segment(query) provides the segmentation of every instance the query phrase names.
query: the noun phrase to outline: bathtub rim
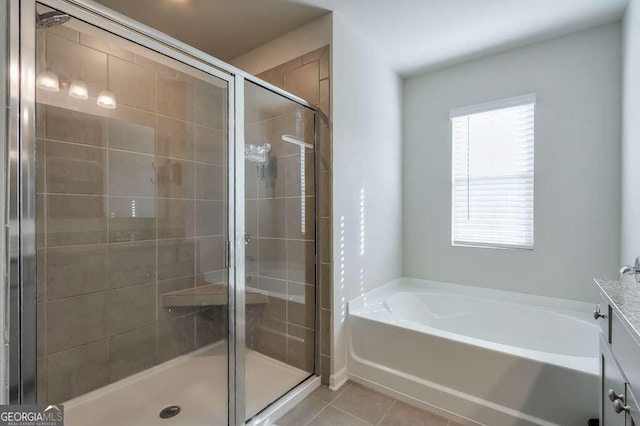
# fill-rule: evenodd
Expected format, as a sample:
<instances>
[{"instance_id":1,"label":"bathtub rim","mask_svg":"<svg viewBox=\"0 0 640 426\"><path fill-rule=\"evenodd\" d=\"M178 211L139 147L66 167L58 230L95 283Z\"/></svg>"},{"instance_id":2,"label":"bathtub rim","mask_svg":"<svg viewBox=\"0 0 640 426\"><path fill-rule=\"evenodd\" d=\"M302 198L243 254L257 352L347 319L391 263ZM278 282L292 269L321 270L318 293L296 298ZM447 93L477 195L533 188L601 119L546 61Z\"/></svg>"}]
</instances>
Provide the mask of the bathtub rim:
<instances>
[{"instance_id":1,"label":"bathtub rim","mask_svg":"<svg viewBox=\"0 0 640 426\"><path fill-rule=\"evenodd\" d=\"M497 296L507 303L525 305L540 309L545 308L559 314L568 316L573 320L579 321L592 328L596 337L600 331L599 326L586 320L593 307L589 303L490 289L481 288L403 277L392 281L352 300L348 304L348 316L356 316L362 319L423 334L427 334L496 352L504 353L538 362L552 364L559 367L597 376L599 372L598 353L597 348L592 356L586 357L560 354L530 349L484 340L474 337L443 330L415 322L405 320L398 323L387 322L378 315L362 312L365 307L365 299L370 299L371 303L375 303L389 296L400 292L417 293L428 291L433 291L458 295L475 295L482 298Z\"/></svg>"}]
</instances>

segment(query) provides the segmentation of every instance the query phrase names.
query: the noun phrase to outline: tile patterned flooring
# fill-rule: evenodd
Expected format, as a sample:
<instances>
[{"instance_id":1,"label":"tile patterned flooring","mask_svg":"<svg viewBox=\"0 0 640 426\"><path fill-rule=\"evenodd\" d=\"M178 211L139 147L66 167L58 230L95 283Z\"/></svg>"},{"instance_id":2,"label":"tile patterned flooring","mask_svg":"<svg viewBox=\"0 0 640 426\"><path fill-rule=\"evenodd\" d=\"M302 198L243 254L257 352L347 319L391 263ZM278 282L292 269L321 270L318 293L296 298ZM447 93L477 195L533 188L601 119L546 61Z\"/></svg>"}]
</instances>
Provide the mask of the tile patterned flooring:
<instances>
[{"instance_id":1,"label":"tile patterned flooring","mask_svg":"<svg viewBox=\"0 0 640 426\"><path fill-rule=\"evenodd\" d=\"M276 422L277 426L364 426L368 425L383 426L461 426L454 422L435 414L415 408L395 399L364 387L353 382L349 382L335 392L323 387L319 388Z\"/></svg>"}]
</instances>

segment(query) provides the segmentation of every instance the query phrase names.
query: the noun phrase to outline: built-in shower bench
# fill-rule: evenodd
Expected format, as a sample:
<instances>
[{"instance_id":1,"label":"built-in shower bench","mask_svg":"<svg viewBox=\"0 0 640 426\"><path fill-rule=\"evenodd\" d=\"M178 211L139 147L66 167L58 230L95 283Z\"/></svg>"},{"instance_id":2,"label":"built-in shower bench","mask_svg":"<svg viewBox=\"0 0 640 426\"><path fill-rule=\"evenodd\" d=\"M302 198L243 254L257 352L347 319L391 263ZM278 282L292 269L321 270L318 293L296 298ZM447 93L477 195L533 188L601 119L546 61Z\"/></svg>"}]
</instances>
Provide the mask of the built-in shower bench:
<instances>
[{"instance_id":1,"label":"built-in shower bench","mask_svg":"<svg viewBox=\"0 0 640 426\"><path fill-rule=\"evenodd\" d=\"M217 283L166 293L162 297L162 303L164 308L180 307L228 305L228 286L224 283ZM245 298L246 304L266 304L268 300L268 296L266 294L250 290L245 291Z\"/></svg>"}]
</instances>

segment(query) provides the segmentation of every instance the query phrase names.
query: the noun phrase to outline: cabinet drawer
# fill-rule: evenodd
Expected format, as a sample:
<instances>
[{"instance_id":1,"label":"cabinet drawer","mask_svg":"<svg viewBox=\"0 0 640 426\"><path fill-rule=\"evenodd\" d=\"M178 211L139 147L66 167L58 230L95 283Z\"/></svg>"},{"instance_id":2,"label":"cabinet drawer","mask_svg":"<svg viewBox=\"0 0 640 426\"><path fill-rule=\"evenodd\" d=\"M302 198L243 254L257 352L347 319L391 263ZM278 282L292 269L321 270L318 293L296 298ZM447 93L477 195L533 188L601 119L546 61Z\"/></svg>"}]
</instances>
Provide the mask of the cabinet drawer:
<instances>
[{"instance_id":1,"label":"cabinet drawer","mask_svg":"<svg viewBox=\"0 0 640 426\"><path fill-rule=\"evenodd\" d=\"M615 313L611 317L611 346L614 354L632 389L640 390L640 345L633 336L627 329Z\"/></svg>"}]
</instances>

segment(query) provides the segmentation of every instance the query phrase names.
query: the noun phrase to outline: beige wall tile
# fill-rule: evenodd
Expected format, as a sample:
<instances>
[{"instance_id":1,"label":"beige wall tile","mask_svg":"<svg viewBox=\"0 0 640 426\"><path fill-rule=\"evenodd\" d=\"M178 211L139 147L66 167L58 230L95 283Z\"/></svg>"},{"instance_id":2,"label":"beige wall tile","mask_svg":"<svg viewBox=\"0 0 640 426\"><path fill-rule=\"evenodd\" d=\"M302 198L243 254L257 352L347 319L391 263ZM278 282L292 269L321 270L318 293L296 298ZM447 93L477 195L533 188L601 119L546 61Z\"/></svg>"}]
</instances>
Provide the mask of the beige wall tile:
<instances>
[{"instance_id":1,"label":"beige wall tile","mask_svg":"<svg viewBox=\"0 0 640 426\"><path fill-rule=\"evenodd\" d=\"M257 240L259 257L258 260L258 271L259 275L271 278L282 279L286 279L286 240L270 239L261 238Z\"/></svg>"},{"instance_id":2,"label":"beige wall tile","mask_svg":"<svg viewBox=\"0 0 640 426\"><path fill-rule=\"evenodd\" d=\"M155 199L151 198L131 197L108 197L109 209L109 242L121 242L141 240L148 240L156 238L156 204Z\"/></svg>"},{"instance_id":3,"label":"beige wall tile","mask_svg":"<svg viewBox=\"0 0 640 426\"><path fill-rule=\"evenodd\" d=\"M155 171L155 157L151 155L134 153L121 151L109 150L109 195L119 195L153 197L156 191L155 184L156 180Z\"/></svg>"},{"instance_id":4,"label":"beige wall tile","mask_svg":"<svg viewBox=\"0 0 640 426\"><path fill-rule=\"evenodd\" d=\"M148 69L127 61L114 57L109 57L109 88L114 94L118 103L132 107L139 108L149 111L155 111L156 107L156 77L155 73Z\"/></svg>"},{"instance_id":5,"label":"beige wall tile","mask_svg":"<svg viewBox=\"0 0 640 426\"><path fill-rule=\"evenodd\" d=\"M268 165L264 167L264 176L262 176L262 166L258 166L248 163L246 167L248 175L257 177L257 194L259 198L267 198L282 197L286 196L286 175L287 157L277 157L275 158L271 158Z\"/></svg>"},{"instance_id":6,"label":"beige wall tile","mask_svg":"<svg viewBox=\"0 0 640 426\"><path fill-rule=\"evenodd\" d=\"M319 60L323 53L325 48L324 47L315 50L306 54L302 56L302 64L307 64Z\"/></svg>"},{"instance_id":7,"label":"beige wall tile","mask_svg":"<svg viewBox=\"0 0 640 426\"><path fill-rule=\"evenodd\" d=\"M290 92L306 100L313 105L319 104L319 62L313 62L285 73L285 89Z\"/></svg>"},{"instance_id":8,"label":"beige wall tile","mask_svg":"<svg viewBox=\"0 0 640 426\"><path fill-rule=\"evenodd\" d=\"M294 281L302 283L315 284L315 241L287 240L287 280Z\"/></svg>"},{"instance_id":9,"label":"beige wall tile","mask_svg":"<svg viewBox=\"0 0 640 426\"><path fill-rule=\"evenodd\" d=\"M156 326L154 325L109 338L109 382L113 382L154 366L157 362L156 357Z\"/></svg>"},{"instance_id":10,"label":"beige wall tile","mask_svg":"<svg viewBox=\"0 0 640 426\"><path fill-rule=\"evenodd\" d=\"M47 317L46 313L47 303L45 302L37 302L36 321L37 332L36 349L36 356L39 358L46 357L47 353L47 341L46 337L47 327Z\"/></svg>"},{"instance_id":11,"label":"beige wall tile","mask_svg":"<svg viewBox=\"0 0 640 426\"><path fill-rule=\"evenodd\" d=\"M330 77L330 50L328 46L326 46L324 51L319 61L319 77L322 81L322 79L326 79Z\"/></svg>"},{"instance_id":12,"label":"beige wall tile","mask_svg":"<svg viewBox=\"0 0 640 426\"><path fill-rule=\"evenodd\" d=\"M46 270L47 290L48 301L100 291L108 289L108 253L106 244L99 245L79 246L52 248L47 249L47 266Z\"/></svg>"},{"instance_id":13,"label":"beige wall tile","mask_svg":"<svg viewBox=\"0 0 640 426\"><path fill-rule=\"evenodd\" d=\"M99 116L69 110L48 105L46 108L46 131L47 139L96 146L106 146L107 138L107 119Z\"/></svg>"},{"instance_id":14,"label":"beige wall tile","mask_svg":"<svg viewBox=\"0 0 640 426\"><path fill-rule=\"evenodd\" d=\"M128 61L133 63L133 53L120 47L115 43L111 42L111 38L107 36L94 36L83 33L79 33L79 40L81 44ZM55 28L67 28L63 26Z\"/></svg>"},{"instance_id":15,"label":"beige wall tile","mask_svg":"<svg viewBox=\"0 0 640 426\"><path fill-rule=\"evenodd\" d=\"M223 88L201 81L196 81L195 111L196 123L207 127L224 130L226 127L228 104L227 88Z\"/></svg>"},{"instance_id":16,"label":"beige wall tile","mask_svg":"<svg viewBox=\"0 0 640 426\"><path fill-rule=\"evenodd\" d=\"M287 210L286 214L287 220L287 238L294 239L315 240L315 198L313 196L288 198L286 200Z\"/></svg>"},{"instance_id":17,"label":"beige wall tile","mask_svg":"<svg viewBox=\"0 0 640 426\"><path fill-rule=\"evenodd\" d=\"M196 235L199 236L226 235L226 215L225 211L226 207L225 203L221 201L196 200Z\"/></svg>"},{"instance_id":18,"label":"beige wall tile","mask_svg":"<svg viewBox=\"0 0 640 426\"><path fill-rule=\"evenodd\" d=\"M48 141L46 149L46 180L47 192L52 193L87 194L106 195L106 149L52 141Z\"/></svg>"},{"instance_id":19,"label":"beige wall tile","mask_svg":"<svg viewBox=\"0 0 640 426\"><path fill-rule=\"evenodd\" d=\"M36 241L38 249L46 249L46 221L47 217L46 208L47 203L46 200L46 195L40 194L36 194Z\"/></svg>"},{"instance_id":20,"label":"beige wall tile","mask_svg":"<svg viewBox=\"0 0 640 426\"><path fill-rule=\"evenodd\" d=\"M47 360L46 356L42 356L37 358L36 370L37 384L37 404L45 404L49 399L47 393Z\"/></svg>"},{"instance_id":21,"label":"beige wall tile","mask_svg":"<svg viewBox=\"0 0 640 426\"><path fill-rule=\"evenodd\" d=\"M158 116L157 121L157 130L156 139L157 155L188 160L193 160L195 156L195 125L184 121L162 116Z\"/></svg>"},{"instance_id":22,"label":"beige wall tile","mask_svg":"<svg viewBox=\"0 0 640 426\"><path fill-rule=\"evenodd\" d=\"M202 273L224 269L224 238L221 236L214 236L212 237L199 237L196 241L196 273Z\"/></svg>"},{"instance_id":23,"label":"beige wall tile","mask_svg":"<svg viewBox=\"0 0 640 426\"><path fill-rule=\"evenodd\" d=\"M319 236L320 242L319 246L320 256L320 261L323 263L331 263L331 244L332 237L331 232L332 228L331 219L329 218L321 218L319 226Z\"/></svg>"},{"instance_id":24,"label":"beige wall tile","mask_svg":"<svg viewBox=\"0 0 640 426\"><path fill-rule=\"evenodd\" d=\"M107 334L107 313L106 292L71 297L51 302L47 306L47 349L49 353L54 353L99 340L105 338Z\"/></svg>"},{"instance_id":25,"label":"beige wall tile","mask_svg":"<svg viewBox=\"0 0 640 426\"><path fill-rule=\"evenodd\" d=\"M195 314L190 314L181 317L159 322L157 328L157 355L160 362L166 361L189 352L195 349Z\"/></svg>"},{"instance_id":26,"label":"beige wall tile","mask_svg":"<svg viewBox=\"0 0 640 426\"><path fill-rule=\"evenodd\" d=\"M60 26L48 28L45 34L50 33L62 38L64 38L72 41L77 42L79 38L79 33L76 31L70 28L65 25Z\"/></svg>"},{"instance_id":27,"label":"beige wall tile","mask_svg":"<svg viewBox=\"0 0 640 426\"><path fill-rule=\"evenodd\" d=\"M287 219L286 215L287 199L283 198L276 199L264 199L258 200L258 237L285 238L286 234Z\"/></svg>"},{"instance_id":28,"label":"beige wall tile","mask_svg":"<svg viewBox=\"0 0 640 426\"><path fill-rule=\"evenodd\" d=\"M156 276L156 241L143 241L139 242L108 244L109 268L109 284L110 288L117 288L155 282Z\"/></svg>"},{"instance_id":29,"label":"beige wall tile","mask_svg":"<svg viewBox=\"0 0 640 426\"><path fill-rule=\"evenodd\" d=\"M164 321L191 313L195 312L196 308L190 307L176 307L166 308L163 304L163 295L168 293L188 289L194 287L194 276L188 276L173 279L158 281L157 286L157 309L158 321Z\"/></svg>"},{"instance_id":30,"label":"beige wall tile","mask_svg":"<svg viewBox=\"0 0 640 426\"><path fill-rule=\"evenodd\" d=\"M314 368L315 353L314 330L297 326L296 325L288 324L287 329L287 363L290 365L308 372L313 372Z\"/></svg>"},{"instance_id":31,"label":"beige wall tile","mask_svg":"<svg viewBox=\"0 0 640 426\"><path fill-rule=\"evenodd\" d=\"M320 126L320 145L318 151L319 156L318 160L319 170L324 171L330 170L332 165L332 160L331 139L330 128L326 125Z\"/></svg>"},{"instance_id":32,"label":"beige wall tile","mask_svg":"<svg viewBox=\"0 0 640 426\"><path fill-rule=\"evenodd\" d=\"M281 361L286 362L286 323L279 321L262 319L260 323L254 339L254 347L256 351Z\"/></svg>"},{"instance_id":33,"label":"beige wall tile","mask_svg":"<svg viewBox=\"0 0 640 426\"><path fill-rule=\"evenodd\" d=\"M195 163L188 161L184 161L165 158L157 158L157 180L158 184L157 197L176 198L194 198L195 192Z\"/></svg>"},{"instance_id":34,"label":"beige wall tile","mask_svg":"<svg viewBox=\"0 0 640 426\"><path fill-rule=\"evenodd\" d=\"M194 78L180 72L174 72L169 75L166 73L158 75L158 113L183 120L194 122L195 100L195 92L196 86Z\"/></svg>"},{"instance_id":35,"label":"beige wall tile","mask_svg":"<svg viewBox=\"0 0 640 426\"><path fill-rule=\"evenodd\" d=\"M332 306L331 294L332 268L331 264L324 263L320 265L320 286L321 308L330 310Z\"/></svg>"},{"instance_id":36,"label":"beige wall tile","mask_svg":"<svg viewBox=\"0 0 640 426\"><path fill-rule=\"evenodd\" d=\"M331 117L330 102L330 83L328 79L320 81L320 85L319 105L322 112L329 117Z\"/></svg>"},{"instance_id":37,"label":"beige wall tile","mask_svg":"<svg viewBox=\"0 0 640 426\"><path fill-rule=\"evenodd\" d=\"M106 339L97 342L48 356L47 361L47 391L48 403L60 403L98 388L104 386L108 383L108 352Z\"/></svg>"},{"instance_id":38,"label":"beige wall tile","mask_svg":"<svg viewBox=\"0 0 640 426\"><path fill-rule=\"evenodd\" d=\"M225 189L226 181L223 168L219 166L197 163L196 166L196 197L199 199L204 199L223 200L226 192Z\"/></svg>"},{"instance_id":39,"label":"beige wall tile","mask_svg":"<svg viewBox=\"0 0 640 426\"><path fill-rule=\"evenodd\" d=\"M45 139L36 139L36 150L35 154L36 160L36 193L40 194L46 192L46 182L45 177L46 167L45 169L46 162Z\"/></svg>"},{"instance_id":40,"label":"beige wall tile","mask_svg":"<svg viewBox=\"0 0 640 426\"><path fill-rule=\"evenodd\" d=\"M314 328L315 310L315 286L297 283L288 282L288 296L289 300L287 302L287 321L293 324L309 328ZM290 296L301 296L303 301L292 300Z\"/></svg>"},{"instance_id":41,"label":"beige wall tile","mask_svg":"<svg viewBox=\"0 0 640 426\"><path fill-rule=\"evenodd\" d=\"M155 283L136 286L119 288L109 292L108 299L108 327L109 335L112 336L153 324L156 318L156 292Z\"/></svg>"},{"instance_id":42,"label":"beige wall tile","mask_svg":"<svg viewBox=\"0 0 640 426\"><path fill-rule=\"evenodd\" d=\"M107 85L106 77L107 71L107 56L106 54L82 45L70 40L62 38L52 34L47 34L46 39L46 52L47 62L52 70L59 75L60 79L68 79L79 78L84 81L87 85L90 97L96 98L101 90L106 89Z\"/></svg>"},{"instance_id":43,"label":"beige wall tile","mask_svg":"<svg viewBox=\"0 0 640 426\"><path fill-rule=\"evenodd\" d=\"M154 114L128 107L124 105L119 105L116 111L119 117L110 119L108 123L108 139L109 147L127 151L154 154L156 150L155 136L156 132L155 128L156 118Z\"/></svg>"},{"instance_id":44,"label":"beige wall tile","mask_svg":"<svg viewBox=\"0 0 640 426\"><path fill-rule=\"evenodd\" d=\"M221 130L213 129L201 126L196 126L196 161L209 163L219 165L225 165L227 161L225 153L226 153L227 136L228 135Z\"/></svg>"},{"instance_id":45,"label":"beige wall tile","mask_svg":"<svg viewBox=\"0 0 640 426\"><path fill-rule=\"evenodd\" d=\"M47 232L47 243L49 247L65 245L101 243L106 242L107 238L106 197L96 196L54 195L48 195L46 228Z\"/></svg>"},{"instance_id":46,"label":"beige wall tile","mask_svg":"<svg viewBox=\"0 0 640 426\"><path fill-rule=\"evenodd\" d=\"M320 314L320 322L319 320L320 328L321 342L320 351L322 355L331 356L331 312L326 309L321 309Z\"/></svg>"},{"instance_id":47,"label":"beige wall tile","mask_svg":"<svg viewBox=\"0 0 640 426\"><path fill-rule=\"evenodd\" d=\"M301 154L296 154L286 157L287 164L286 169L287 176L286 179L286 196L302 196L313 195L315 190L315 178L313 153L307 149L304 159L304 165L301 161ZM304 186L302 181L303 175L304 177ZM302 172L304 166L304 175Z\"/></svg>"},{"instance_id":48,"label":"beige wall tile","mask_svg":"<svg viewBox=\"0 0 640 426\"><path fill-rule=\"evenodd\" d=\"M193 275L195 266L195 239L173 239L169 240L158 240L158 279L161 280Z\"/></svg>"},{"instance_id":49,"label":"beige wall tile","mask_svg":"<svg viewBox=\"0 0 640 426\"><path fill-rule=\"evenodd\" d=\"M227 315L225 307L212 307L200 311L196 316L196 333L195 337L196 341L196 347L201 347L212 344L227 338L228 328L227 319Z\"/></svg>"},{"instance_id":50,"label":"beige wall tile","mask_svg":"<svg viewBox=\"0 0 640 426\"><path fill-rule=\"evenodd\" d=\"M169 199L157 198L157 234L158 238L176 238L193 237L195 234L195 200Z\"/></svg>"},{"instance_id":51,"label":"beige wall tile","mask_svg":"<svg viewBox=\"0 0 640 426\"><path fill-rule=\"evenodd\" d=\"M331 196L332 192L331 171L324 171L319 174L318 190L319 194L319 213L320 217L332 217L332 201Z\"/></svg>"}]
</instances>

